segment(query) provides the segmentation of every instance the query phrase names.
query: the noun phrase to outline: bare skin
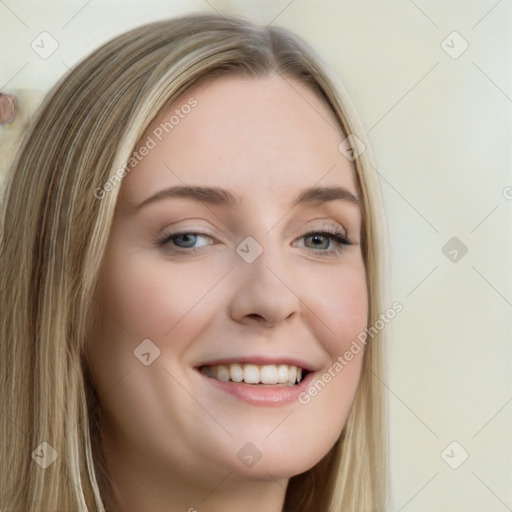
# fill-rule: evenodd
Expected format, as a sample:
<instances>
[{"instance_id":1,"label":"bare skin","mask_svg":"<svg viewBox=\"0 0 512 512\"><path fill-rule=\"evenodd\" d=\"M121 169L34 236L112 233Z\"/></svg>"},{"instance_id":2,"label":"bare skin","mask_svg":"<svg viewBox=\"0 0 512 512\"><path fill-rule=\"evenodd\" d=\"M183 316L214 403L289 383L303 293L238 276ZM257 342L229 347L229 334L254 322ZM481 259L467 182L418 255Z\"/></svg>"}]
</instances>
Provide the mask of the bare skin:
<instances>
[{"instance_id":1,"label":"bare skin","mask_svg":"<svg viewBox=\"0 0 512 512\"><path fill-rule=\"evenodd\" d=\"M304 362L319 380L366 326L367 301L365 270L360 245L361 215L357 202L346 199L290 205L308 187L343 187L350 195L357 196L352 165L337 149L344 137L328 107L305 85L272 76L255 79L225 77L192 91L154 121L140 142L192 96L198 102L123 180L97 292L105 313L103 320L95 326L86 347L92 364L94 384L102 398L103 430L108 471L114 485L114 494L105 501L108 511L197 512L281 511L288 479L313 467L330 449L342 431L359 382L363 350L305 405L297 400L276 405L255 403L227 392L197 367L221 359L266 358ZM227 188L241 200L237 205L213 204L188 197L165 197L137 207L164 188L185 185ZM133 353L145 338L160 350L159 356L146 366ZM249 264L236 249L250 235L263 251ZM316 234L334 228L344 234L352 245L341 244L329 236ZM241 245L251 252L257 246Z\"/></svg>"}]
</instances>

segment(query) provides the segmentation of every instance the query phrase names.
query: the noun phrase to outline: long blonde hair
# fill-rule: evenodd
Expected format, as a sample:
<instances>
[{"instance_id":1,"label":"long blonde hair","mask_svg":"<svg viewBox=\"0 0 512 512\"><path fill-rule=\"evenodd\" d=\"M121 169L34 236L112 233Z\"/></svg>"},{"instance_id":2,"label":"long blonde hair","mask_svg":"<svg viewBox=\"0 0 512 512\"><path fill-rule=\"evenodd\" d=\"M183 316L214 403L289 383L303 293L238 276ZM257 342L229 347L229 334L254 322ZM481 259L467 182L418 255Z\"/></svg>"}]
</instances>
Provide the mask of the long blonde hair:
<instances>
[{"instance_id":1,"label":"long blonde hair","mask_svg":"<svg viewBox=\"0 0 512 512\"><path fill-rule=\"evenodd\" d=\"M384 271L387 267L384 218L378 180L374 171L369 144L343 88L302 40L286 30L270 26L264 28L237 17L196 14L146 25L120 35L91 54L67 73L47 95L16 157L7 182L3 205L2 261L1 386L3 405L1 417L1 512L80 511L105 511L100 490L106 477L98 449L97 404L84 360L84 345L98 273L109 234L119 186L99 200L95 191L124 167L152 119L194 86L231 73L255 78L273 73L308 84L332 109L344 134L354 134L367 148L354 162L356 182L363 206L362 248L367 274L369 305L368 325L374 325L383 309L386 289ZM380 380L382 370L382 331L367 343L359 387L345 427L333 448L314 468L290 479L284 509L296 512L379 512L385 509L387 478L385 411ZM44 453L44 457L58 456L46 470L34 461Z\"/></svg>"}]
</instances>

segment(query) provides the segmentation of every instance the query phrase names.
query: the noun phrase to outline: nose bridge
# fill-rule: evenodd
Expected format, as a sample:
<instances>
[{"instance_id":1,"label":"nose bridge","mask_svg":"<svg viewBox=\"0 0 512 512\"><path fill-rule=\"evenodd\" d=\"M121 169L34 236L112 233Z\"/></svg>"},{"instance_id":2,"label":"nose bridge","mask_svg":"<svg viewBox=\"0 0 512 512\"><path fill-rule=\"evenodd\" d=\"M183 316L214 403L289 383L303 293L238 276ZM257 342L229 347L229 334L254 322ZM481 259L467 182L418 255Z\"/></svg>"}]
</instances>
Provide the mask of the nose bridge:
<instances>
[{"instance_id":1,"label":"nose bridge","mask_svg":"<svg viewBox=\"0 0 512 512\"><path fill-rule=\"evenodd\" d=\"M281 246L279 235L279 221L276 222L276 213L272 208L272 204L267 203L263 204L253 204L246 203L246 211L253 210L257 213L248 224L249 230L246 237L239 244L236 248L237 253L246 265L241 266L256 266L259 271L266 265L270 266L279 264L278 259L284 255L280 252ZM244 212L240 212L242 216Z\"/></svg>"},{"instance_id":2,"label":"nose bridge","mask_svg":"<svg viewBox=\"0 0 512 512\"><path fill-rule=\"evenodd\" d=\"M275 246L277 241L272 241L272 237L262 229L258 232L248 236L236 247L236 252L238 256L236 264L239 268L239 274L241 279L256 279L261 280L268 271L267 266L276 265L279 256Z\"/></svg>"},{"instance_id":3,"label":"nose bridge","mask_svg":"<svg viewBox=\"0 0 512 512\"><path fill-rule=\"evenodd\" d=\"M257 274L259 279L263 278L271 283L280 281L273 273L283 274L283 280L286 273L286 260L287 256L284 245L279 234L279 225L275 223L266 222L260 217L260 223L238 246L236 250L243 262L242 268L249 274Z\"/></svg>"}]
</instances>

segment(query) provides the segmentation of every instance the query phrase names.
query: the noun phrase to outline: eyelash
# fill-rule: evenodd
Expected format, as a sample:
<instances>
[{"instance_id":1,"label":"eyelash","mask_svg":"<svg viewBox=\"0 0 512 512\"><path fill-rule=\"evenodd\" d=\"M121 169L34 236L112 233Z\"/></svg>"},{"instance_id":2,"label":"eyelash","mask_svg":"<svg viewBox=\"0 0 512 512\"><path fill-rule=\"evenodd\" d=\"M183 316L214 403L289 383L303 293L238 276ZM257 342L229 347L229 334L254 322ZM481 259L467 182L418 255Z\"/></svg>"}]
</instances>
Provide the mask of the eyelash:
<instances>
[{"instance_id":1,"label":"eyelash","mask_svg":"<svg viewBox=\"0 0 512 512\"><path fill-rule=\"evenodd\" d=\"M326 226L320 230L309 232L299 238L305 238L314 235L326 237L338 245L336 248L330 249L317 250L309 248L312 252L318 255L336 255L344 251L343 246L352 245L352 243L343 232L337 229ZM184 231L167 234L156 240L156 245L163 248L176 237L184 235L203 236L209 238L213 238L208 235L201 233L189 231ZM196 252L198 248L191 248L187 249L183 248L174 248L173 250L179 253Z\"/></svg>"}]
</instances>

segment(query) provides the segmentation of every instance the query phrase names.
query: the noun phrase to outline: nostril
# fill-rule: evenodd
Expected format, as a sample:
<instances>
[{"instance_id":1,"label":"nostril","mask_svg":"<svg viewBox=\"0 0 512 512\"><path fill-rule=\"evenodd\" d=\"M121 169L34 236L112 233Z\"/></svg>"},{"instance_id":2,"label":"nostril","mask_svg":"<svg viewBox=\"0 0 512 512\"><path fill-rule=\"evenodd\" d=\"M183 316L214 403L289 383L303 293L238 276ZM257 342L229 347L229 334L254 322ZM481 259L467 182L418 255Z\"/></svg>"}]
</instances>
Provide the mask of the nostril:
<instances>
[{"instance_id":1,"label":"nostril","mask_svg":"<svg viewBox=\"0 0 512 512\"><path fill-rule=\"evenodd\" d=\"M265 324L270 326L274 326L275 324L275 322L267 319L263 316L258 314L249 314L248 317L253 319L262 324Z\"/></svg>"}]
</instances>

